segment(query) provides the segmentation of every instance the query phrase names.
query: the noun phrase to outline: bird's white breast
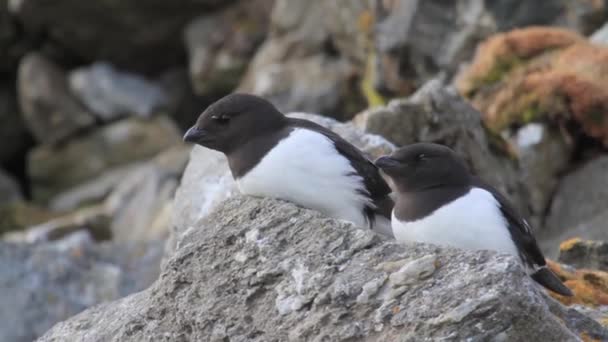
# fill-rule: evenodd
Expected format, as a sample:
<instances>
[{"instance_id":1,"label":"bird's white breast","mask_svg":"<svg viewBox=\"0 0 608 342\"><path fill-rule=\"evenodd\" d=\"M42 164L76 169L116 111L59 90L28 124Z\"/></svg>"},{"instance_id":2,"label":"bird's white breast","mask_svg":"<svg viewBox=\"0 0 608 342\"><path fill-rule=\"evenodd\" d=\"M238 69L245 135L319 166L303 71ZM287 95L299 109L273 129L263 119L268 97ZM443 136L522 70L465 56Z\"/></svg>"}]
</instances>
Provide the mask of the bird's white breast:
<instances>
[{"instance_id":1,"label":"bird's white breast","mask_svg":"<svg viewBox=\"0 0 608 342\"><path fill-rule=\"evenodd\" d=\"M252 195L278 198L294 202L305 207L320 211L330 216L351 221L360 226L366 226L366 221L362 211L365 205L371 201L359 192L364 189L363 179L358 175L348 160L337 151L332 140L321 134L307 129L299 128L294 130L269 151L255 167L242 177L236 180L241 193Z\"/></svg>"},{"instance_id":2,"label":"bird's white breast","mask_svg":"<svg viewBox=\"0 0 608 342\"><path fill-rule=\"evenodd\" d=\"M465 195L439 208L427 216L416 221L404 222L398 220L393 213L392 222L393 233L398 241L415 241L455 247L463 249L476 250L493 250L503 253L519 256L518 252L509 232L506 221L501 212L497 201L491 193L480 188L473 188Z\"/></svg>"}]
</instances>

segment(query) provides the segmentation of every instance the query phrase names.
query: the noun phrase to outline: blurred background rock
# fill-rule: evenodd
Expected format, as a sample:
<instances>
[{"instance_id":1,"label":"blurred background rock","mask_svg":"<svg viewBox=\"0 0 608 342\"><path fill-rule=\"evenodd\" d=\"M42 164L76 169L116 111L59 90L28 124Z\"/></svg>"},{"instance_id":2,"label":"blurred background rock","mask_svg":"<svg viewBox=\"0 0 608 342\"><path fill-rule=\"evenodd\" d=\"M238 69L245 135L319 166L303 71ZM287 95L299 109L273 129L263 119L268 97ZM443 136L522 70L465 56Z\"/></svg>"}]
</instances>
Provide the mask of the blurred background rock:
<instances>
[{"instance_id":1,"label":"blurred background rock","mask_svg":"<svg viewBox=\"0 0 608 342\"><path fill-rule=\"evenodd\" d=\"M317 113L326 117L300 114L333 128L373 156L418 140L448 144L464 155L472 168L507 194L532 223L546 255L579 268L606 269L608 258L603 241L608 237L608 0L573 0L520 1L514 0L369 0L335 1L264 0L110 1L78 2L70 1L0 0L0 235L0 294L0 341L28 341L44 333L49 327L92 305L144 289L158 276L167 238L169 242L165 259L172 254L186 221L202 218L235 191L222 157L196 148L175 202L174 198L192 150L181 142L182 133L211 102L235 90L264 96L285 112ZM589 278L565 269L563 277L588 295ZM596 295L574 303L595 305ZM558 244L577 237L577 244ZM608 297L608 282L601 293Z\"/></svg>"}]
</instances>

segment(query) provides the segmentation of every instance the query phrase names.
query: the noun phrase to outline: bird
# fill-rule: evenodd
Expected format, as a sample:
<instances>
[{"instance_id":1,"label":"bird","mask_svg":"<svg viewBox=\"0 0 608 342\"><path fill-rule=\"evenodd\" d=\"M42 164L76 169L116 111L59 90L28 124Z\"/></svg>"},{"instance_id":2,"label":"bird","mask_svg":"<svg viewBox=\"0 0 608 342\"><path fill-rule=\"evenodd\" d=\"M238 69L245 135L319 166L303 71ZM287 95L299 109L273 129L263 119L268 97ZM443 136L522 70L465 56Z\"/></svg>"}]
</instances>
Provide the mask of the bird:
<instances>
[{"instance_id":1,"label":"bird","mask_svg":"<svg viewBox=\"0 0 608 342\"><path fill-rule=\"evenodd\" d=\"M490 250L513 255L520 260L526 272L534 280L549 290L564 296L572 296L571 290L549 269L528 223L499 191L470 172L465 162L457 153L447 146L431 143L415 143L399 148L389 155L380 157L375 162L395 194L395 204L391 217L391 224L395 239L400 242L415 241L472 250Z\"/></svg>"},{"instance_id":2,"label":"bird","mask_svg":"<svg viewBox=\"0 0 608 342\"><path fill-rule=\"evenodd\" d=\"M227 158L230 170L240 192L246 195L277 198L295 203L301 206L319 211L330 217L349 221L360 227L368 227L384 235L392 237L390 218L393 202L390 196L391 190L374 163L357 148L332 131L308 120L287 117L270 102L258 96L242 93L232 93L213 103L204 110L195 123L184 135L184 141L200 145L223 153Z\"/></svg>"}]
</instances>

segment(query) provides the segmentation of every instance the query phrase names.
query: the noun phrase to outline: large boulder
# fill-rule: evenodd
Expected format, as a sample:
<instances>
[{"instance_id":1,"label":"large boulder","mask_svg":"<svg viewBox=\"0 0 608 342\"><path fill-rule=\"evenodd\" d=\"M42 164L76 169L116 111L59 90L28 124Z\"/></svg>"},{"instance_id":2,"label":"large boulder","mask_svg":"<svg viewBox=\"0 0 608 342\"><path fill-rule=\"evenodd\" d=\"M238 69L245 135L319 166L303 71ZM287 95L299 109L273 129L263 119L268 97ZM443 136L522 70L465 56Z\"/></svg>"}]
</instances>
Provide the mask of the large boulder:
<instances>
[{"instance_id":1,"label":"large boulder","mask_svg":"<svg viewBox=\"0 0 608 342\"><path fill-rule=\"evenodd\" d=\"M168 106L168 96L162 86L139 75L118 70L111 64L104 62L96 62L90 66L79 68L70 72L69 77L69 85L71 90L90 110L104 121L112 121L121 116L130 115L136 115L142 117L149 117Z\"/></svg>"},{"instance_id":2,"label":"large boulder","mask_svg":"<svg viewBox=\"0 0 608 342\"><path fill-rule=\"evenodd\" d=\"M608 241L599 241L583 240L579 238L575 238L566 241L560 244L559 257L560 262L571 265L578 268L596 269L608 272Z\"/></svg>"},{"instance_id":3,"label":"large boulder","mask_svg":"<svg viewBox=\"0 0 608 342\"><path fill-rule=\"evenodd\" d=\"M169 340L256 341L300 340L323 341L365 340L370 341L402 340L484 340L527 341L531 340L578 341L581 335L600 340L608 339L608 331L596 322L553 302L525 273L513 257L486 252L467 252L422 244L402 245L382 239L372 231L358 228L346 222L327 218L318 213L281 201L238 196L224 202L214 213L195 225L183 237L175 254L165 266L158 280L148 289L115 302L99 305L53 327L39 341L79 340L84 341L135 341L163 339Z\"/></svg>"},{"instance_id":4,"label":"large boulder","mask_svg":"<svg viewBox=\"0 0 608 342\"><path fill-rule=\"evenodd\" d=\"M16 244L0 242L0 303L0 341L28 342L34 340L55 324L93 305L116 299L145 288L156 279L159 271L159 262L163 249L161 240L144 243L115 243L93 244L83 235L76 234L67 239L40 245Z\"/></svg>"},{"instance_id":5,"label":"large boulder","mask_svg":"<svg viewBox=\"0 0 608 342\"><path fill-rule=\"evenodd\" d=\"M57 143L94 124L95 119L70 93L64 73L58 66L38 53L30 53L21 60L18 72L17 86L21 110L25 122L30 131L39 142L46 143Z\"/></svg>"},{"instance_id":6,"label":"large boulder","mask_svg":"<svg viewBox=\"0 0 608 342\"><path fill-rule=\"evenodd\" d=\"M62 0L49 3L32 0L10 1L10 10L19 21L27 37L45 37L49 50L67 59L76 59L91 62L95 60L106 60L120 66L140 70L156 70L179 63L185 54L180 35L183 28L191 19L203 13L207 13L232 4L235 0L190 0L177 3L156 0L134 1L120 1L106 0L91 2L75 2L68 0Z\"/></svg>"},{"instance_id":7,"label":"large boulder","mask_svg":"<svg viewBox=\"0 0 608 342\"><path fill-rule=\"evenodd\" d=\"M181 135L174 123L164 116L159 116L148 120L144 120L135 118L119 121L85 135L56 146L46 145L40 146L31 151L28 157L28 170L33 192L34 199L44 202L59 193L99 175L104 171L122 165L148 159L156 155L162 151L181 142Z\"/></svg>"},{"instance_id":8,"label":"large boulder","mask_svg":"<svg viewBox=\"0 0 608 342\"><path fill-rule=\"evenodd\" d=\"M177 190L172 224L173 232L169 246L170 251L176 239L197 222L213 211L217 205L227 198L238 193L236 186L229 169L225 156L218 152L196 145L192 150L189 162L184 173L180 186ZM334 131L365 152L372 158L391 153L396 147L380 136L365 133L350 123L340 123L333 119L314 114L298 113L290 113L289 116L313 121Z\"/></svg>"},{"instance_id":9,"label":"large boulder","mask_svg":"<svg viewBox=\"0 0 608 342\"><path fill-rule=\"evenodd\" d=\"M546 221L545 226L540 237L547 244L540 244L552 256L557 256L557 247L560 242L572 238L579 237L583 239L598 240L608 240L608 209L606 205L608 201L608 156L601 156L587 163L578 169L568 174L561 180L552 202Z\"/></svg>"}]
</instances>

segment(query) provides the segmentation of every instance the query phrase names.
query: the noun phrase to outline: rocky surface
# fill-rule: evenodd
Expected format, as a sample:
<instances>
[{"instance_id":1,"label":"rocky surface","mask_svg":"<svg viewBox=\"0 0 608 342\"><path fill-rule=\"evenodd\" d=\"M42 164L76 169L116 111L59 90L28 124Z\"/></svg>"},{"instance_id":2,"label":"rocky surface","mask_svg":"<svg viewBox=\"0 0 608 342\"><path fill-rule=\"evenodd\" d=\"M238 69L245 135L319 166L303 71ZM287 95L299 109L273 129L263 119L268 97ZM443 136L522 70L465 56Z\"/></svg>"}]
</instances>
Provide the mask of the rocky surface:
<instances>
[{"instance_id":1,"label":"rocky surface","mask_svg":"<svg viewBox=\"0 0 608 342\"><path fill-rule=\"evenodd\" d=\"M90 66L73 70L69 75L69 85L71 90L90 110L104 121L111 121L121 116L132 115L143 117L149 117L156 112L160 111L168 105L168 97L163 87L139 75L123 72L114 68L111 64L99 62Z\"/></svg>"},{"instance_id":2,"label":"rocky surface","mask_svg":"<svg viewBox=\"0 0 608 342\"><path fill-rule=\"evenodd\" d=\"M604 156L593 160L587 163L579 169L568 174L562 180L553 199L546 221L546 226L541 235L541 245L553 255L557 255L557 247L560 242L572 238L579 237L583 239L591 239L604 240L608 239L608 230L606 226L608 211L605 204L608 203L608 177L608 157Z\"/></svg>"},{"instance_id":3,"label":"rocky surface","mask_svg":"<svg viewBox=\"0 0 608 342\"><path fill-rule=\"evenodd\" d=\"M16 97L15 89L11 89L10 83L0 82L0 141L5 142L0 145L0 164L5 164L19 158L30 144L30 139L24 122L19 110Z\"/></svg>"},{"instance_id":4,"label":"rocky surface","mask_svg":"<svg viewBox=\"0 0 608 342\"><path fill-rule=\"evenodd\" d=\"M56 323L77 313L92 305L113 300L143 289L156 279L158 272L158 261L162 254L162 245L160 241L144 243L111 243L94 245L86 235L76 235L56 243L40 245L29 245L0 242L0 300L3 304L0 308L0 340L4 341L27 342L35 339Z\"/></svg>"},{"instance_id":5,"label":"rocky surface","mask_svg":"<svg viewBox=\"0 0 608 342\"><path fill-rule=\"evenodd\" d=\"M596 269L604 271L608 271L608 241L599 241L583 240L579 238L568 240L560 244L559 255L559 261L566 264L579 268Z\"/></svg>"},{"instance_id":6,"label":"rocky surface","mask_svg":"<svg viewBox=\"0 0 608 342\"><path fill-rule=\"evenodd\" d=\"M429 82L410 98L391 101L387 106L374 109L363 113L353 120L368 132L382 136L399 146L421 141L440 143L450 146L464 157L475 173L507 194L524 213L528 213L528 202L525 191L517 173L516 165L504 151L500 151L500 140L487 132L482 124L480 113L473 108L457 94L454 89L444 87L440 80L434 80Z\"/></svg>"},{"instance_id":7,"label":"rocky surface","mask_svg":"<svg viewBox=\"0 0 608 342\"><path fill-rule=\"evenodd\" d=\"M589 319L572 324L565 308L552 304L512 258L485 252L470 253L424 245L402 245L383 241L371 231L359 229L345 222L324 218L317 213L275 200L236 197L224 203L216 212L200 222L181 239L176 254L168 261L158 281L147 290L110 304L100 305L54 327L39 341L54 341L68 338L82 340L149 340L162 336L166 339L201 340L365 340L466 339L483 340L496 339L513 341L535 339L574 341L584 334L597 339L608 339L608 331Z\"/></svg>"},{"instance_id":8,"label":"rocky surface","mask_svg":"<svg viewBox=\"0 0 608 342\"><path fill-rule=\"evenodd\" d=\"M95 122L93 115L86 110L69 92L68 86L63 71L51 61L37 53L30 53L21 60L18 72L17 86L20 105L24 120L30 131L39 142L46 143L55 143L63 140L88 127L92 126Z\"/></svg>"},{"instance_id":9,"label":"rocky surface","mask_svg":"<svg viewBox=\"0 0 608 342\"><path fill-rule=\"evenodd\" d=\"M169 245L169 250L172 250L177 239L194 224L212 212L215 207L225 199L238 193L236 186L229 169L225 156L218 152L195 145L190 155L190 160L187 166L175 197L172 225L173 230L172 241ZM299 113L290 113L289 116L310 120L322 125L336 132L362 150L370 155L370 159L392 152L396 148L382 137L365 133L350 123L340 123L333 119L313 114Z\"/></svg>"},{"instance_id":10,"label":"rocky surface","mask_svg":"<svg viewBox=\"0 0 608 342\"><path fill-rule=\"evenodd\" d=\"M131 119L116 122L101 129L58 146L52 146L46 145L38 147L31 152L28 158L29 177L32 183L34 199L43 202L49 200L52 196L99 175L110 168L133 162L147 159L172 146L181 142L181 135L175 125L165 117L159 116L151 120Z\"/></svg>"},{"instance_id":11,"label":"rocky surface","mask_svg":"<svg viewBox=\"0 0 608 342\"><path fill-rule=\"evenodd\" d=\"M105 60L138 70L147 70L169 66L177 63L184 53L179 36L184 26L199 14L230 5L234 0L225 1L219 0L189 0L178 4L152 0L148 0L143 3L135 1L124 1L118 2L110 0L99 1L95 3L76 3L64 0L52 4L36 1L26 0L22 1L11 1L9 7L13 15L22 25L26 35L32 37L48 36L49 51L66 59Z\"/></svg>"}]
</instances>

